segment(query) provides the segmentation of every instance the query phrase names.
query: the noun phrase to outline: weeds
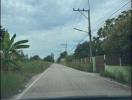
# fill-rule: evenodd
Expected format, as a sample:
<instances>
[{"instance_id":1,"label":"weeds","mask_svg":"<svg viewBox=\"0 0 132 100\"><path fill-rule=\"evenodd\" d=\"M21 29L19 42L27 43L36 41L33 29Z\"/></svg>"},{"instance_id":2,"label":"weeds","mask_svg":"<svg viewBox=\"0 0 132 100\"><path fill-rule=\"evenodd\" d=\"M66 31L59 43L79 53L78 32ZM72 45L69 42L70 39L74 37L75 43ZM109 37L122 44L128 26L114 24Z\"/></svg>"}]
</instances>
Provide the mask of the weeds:
<instances>
[{"instance_id":1,"label":"weeds","mask_svg":"<svg viewBox=\"0 0 132 100\"><path fill-rule=\"evenodd\" d=\"M100 73L101 76L108 77L113 79L119 82L129 85L131 85L131 73L129 74L127 74L127 76L122 73L123 72L117 71L116 74L113 73L106 70L106 71ZM130 72L129 70L128 73Z\"/></svg>"},{"instance_id":2,"label":"weeds","mask_svg":"<svg viewBox=\"0 0 132 100\"><path fill-rule=\"evenodd\" d=\"M6 73L5 72L1 72L1 98L8 98L19 92L19 90L23 89L24 87L24 83L26 83L29 79L30 78L34 75L42 72L47 68L48 68L50 64L49 62L39 61L33 60L35 61L21 62L16 62L21 66L20 71L10 71Z\"/></svg>"}]
</instances>

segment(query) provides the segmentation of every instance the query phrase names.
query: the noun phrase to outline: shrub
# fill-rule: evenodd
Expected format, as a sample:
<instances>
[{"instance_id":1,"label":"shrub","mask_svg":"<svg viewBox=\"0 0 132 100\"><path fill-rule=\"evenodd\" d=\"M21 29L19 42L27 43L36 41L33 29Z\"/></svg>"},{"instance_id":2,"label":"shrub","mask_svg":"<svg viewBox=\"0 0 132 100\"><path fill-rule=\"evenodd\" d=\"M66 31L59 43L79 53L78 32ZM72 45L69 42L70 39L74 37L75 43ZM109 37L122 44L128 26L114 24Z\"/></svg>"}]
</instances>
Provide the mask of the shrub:
<instances>
[{"instance_id":1,"label":"shrub","mask_svg":"<svg viewBox=\"0 0 132 100\"><path fill-rule=\"evenodd\" d=\"M93 64L91 62L88 66L88 70L89 72L93 72Z\"/></svg>"},{"instance_id":2,"label":"shrub","mask_svg":"<svg viewBox=\"0 0 132 100\"><path fill-rule=\"evenodd\" d=\"M7 98L18 92L19 88L20 89L24 87L22 85L25 79L26 78L22 75L18 73L10 72L6 73L1 73L1 98Z\"/></svg>"},{"instance_id":3,"label":"shrub","mask_svg":"<svg viewBox=\"0 0 132 100\"><path fill-rule=\"evenodd\" d=\"M118 77L116 77L117 80L123 83L126 81L124 76L122 72L118 72Z\"/></svg>"},{"instance_id":4,"label":"shrub","mask_svg":"<svg viewBox=\"0 0 132 100\"><path fill-rule=\"evenodd\" d=\"M126 70L123 68L125 70L121 70L122 67L118 67L117 69L115 66L113 71L112 68L112 67L108 67L107 69L106 67L106 70L101 72L100 75L103 76L111 78L119 82L124 83L130 85L131 83L131 70L129 67L128 70ZM115 70L115 68L116 68L116 69Z\"/></svg>"},{"instance_id":5,"label":"shrub","mask_svg":"<svg viewBox=\"0 0 132 100\"><path fill-rule=\"evenodd\" d=\"M8 98L17 93L18 93L19 90L24 88L24 85L29 79L30 78L34 75L39 73L43 71L47 68L48 68L50 64L49 62L45 62L40 60L33 60L35 61L30 61L22 62L18 61L17 63L19 64L21 68L20 67L20 71L11 71L4 73L6 72L1 72L1 98Z\"/></svg>"}]
</instances>

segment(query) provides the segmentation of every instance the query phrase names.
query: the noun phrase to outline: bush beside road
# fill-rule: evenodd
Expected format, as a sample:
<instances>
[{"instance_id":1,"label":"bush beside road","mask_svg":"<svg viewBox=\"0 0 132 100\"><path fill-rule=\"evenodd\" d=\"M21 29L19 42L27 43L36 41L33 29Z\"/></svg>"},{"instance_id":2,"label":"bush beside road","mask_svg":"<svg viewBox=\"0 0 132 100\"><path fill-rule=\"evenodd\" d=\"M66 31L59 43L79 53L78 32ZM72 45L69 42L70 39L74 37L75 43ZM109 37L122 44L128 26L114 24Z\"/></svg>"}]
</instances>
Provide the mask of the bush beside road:
<instances>
[{"instance_id":1,"label":"bush beside road","mask_svg":"<svg viewBox=\"0 0 132 100\"><path fill-rule=\"evenodd\" d=\"M103 76L111 78L119 82L129 85L131 85L131 72L132 68L127 66L116 66L106 65L105 67L105 71L101 73L99 73Z\"/></svg>"},{"instance_id":2,"label":"bush beside road","mask_svg":"<svg viewBox=\"0 0 132 100\"><path fill-rule=\"evenodd\" d=\"M15 71L5 72L1 72L1 98L9 98L14 95L21 91L23 89L24 89L26 82L30 80L28 79L31 79L31 77L42 72L47 69L50 65L52 63L41 61L43 60L32 60L34 61L30 61L20 62L22 61L16 62L21 66L20 71L17 71L13 72Z\"/></svg>"}]
</instances>

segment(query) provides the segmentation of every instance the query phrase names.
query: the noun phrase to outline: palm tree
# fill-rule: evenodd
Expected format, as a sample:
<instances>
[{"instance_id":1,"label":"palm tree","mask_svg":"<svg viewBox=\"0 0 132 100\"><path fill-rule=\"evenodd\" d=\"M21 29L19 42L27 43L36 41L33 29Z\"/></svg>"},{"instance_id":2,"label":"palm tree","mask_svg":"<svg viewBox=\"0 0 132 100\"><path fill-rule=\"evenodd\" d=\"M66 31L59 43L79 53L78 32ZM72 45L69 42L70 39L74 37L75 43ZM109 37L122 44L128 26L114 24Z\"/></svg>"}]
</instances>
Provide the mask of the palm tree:
<instances>
[{"instance_id":1,"label":"palm tree","mask_svg":"<svg viewBox=\"0 0 132 100\"><path fill-rule=\"evenodd\" d=\"M17 52L18 49L29 48L29 45L24 44L28 42L28 40L22 40L15 42L14 41L16 37L16 34L13 35L11 39L10 38L9 34L6 30L4 33L4 39L3 37L1 43L2 41L1 49L1 56L2 60L1 58L2 64L2 65L4 68L3 69L7 71L8 71L9 67L9 64L13 64L16 65L14 61L13 62L13 57L14 53L16 55L18 55L18 50Z\"/></svg>"}]
</instances>

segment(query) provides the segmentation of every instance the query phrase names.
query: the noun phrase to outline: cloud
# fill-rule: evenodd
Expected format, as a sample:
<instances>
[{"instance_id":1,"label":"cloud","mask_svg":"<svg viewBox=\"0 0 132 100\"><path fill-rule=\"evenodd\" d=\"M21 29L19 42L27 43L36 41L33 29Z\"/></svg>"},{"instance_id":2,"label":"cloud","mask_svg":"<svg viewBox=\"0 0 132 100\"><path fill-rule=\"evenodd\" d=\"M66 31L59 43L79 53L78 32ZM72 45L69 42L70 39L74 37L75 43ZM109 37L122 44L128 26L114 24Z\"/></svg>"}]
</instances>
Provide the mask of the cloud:
<instances>
[{"instance_id":1,"label":"cloud","mask_svg":"<svg viewBox=\"0 0 132 100\"><path fill-rule=\"evenodd\" d=\"M72 29L71 30L72 26L70 25L64 25L66 26L61 26L60 28L60 26L50 30L51 31L45 30L34 31L30 31L25 35L21 35L16 39L18 40L23 39L27 39L29 40L30 48L27 50L24 51L29 52L30 52L30 55L32 55L38 54L42 57L46 56L46 55L51 53L51 52L55 53L59 50L60 51L64 51L64 46L60 45L66 43L67 41L68 45L68 49L70 50L74 45L75 44L75 40L77 40L83 37L86 33L81 33L76 31Z\"/></svg>"},{"instance_id":2,"label":"cloud","mask_svg":"<svg viewBox=\"0 0 132 100\"><path fill-rule=\"evenodd\" d=\"M1 3L2 7L1 11L2 16L1 18L2 24L11 34L12 36L15 32L17 35L17 40L22 39L27 39L29 40L30 48L23 51L31 56L37 54L43 58L45 56L51 53L52 52L56 54L56 58L59 55L60 51L64 51L64 47L60 45L63 43L64 44L67 40L68 46L68 50L71 52L70 50L77 45L78 41L88 34L84 33L73 30L74 27L77 28L87 31L88 29L88 23L87 19L82 16L79 12L73 12L73 8L78 9L76 8L84 9L82 8L88 9L88 5L87 0L2 0ZM127 1L125 0L90 0L91 16L91 21L92 35L95 36L98 28L99 28L103 25L99 23L104 22L109 16L110 15ZM122 9L121 10L127 9L131 7L130 6ZM114 16L116 16L121 12L119 12ZM84 40L88 40L89 38L88 37ZM87 13L83 13L86 14L87 16Z\"/></svg>"},{"instance_id":3,"label":"cloud","mask_svg":"<svg viewBox=\"0 0 132 100\"><path fill-rule=\"evenodd\" d=\"M1 18L4 18L5 17L7 21L6 24L9 29L10 27L10 30L17 31L22 30L24 32L28 30L33 30L49 29L69 23L70 23L71 16L69 16L72 12L72 8L74 4L75 0L70 0L68 3L67 0L62 0L60 3L60 0L54 0L56 1L50 0L37 0L39 1L33 0L13 0L2 0L3 9L2 10L3 14L2 12L3 17ZM13 23L13 25L10 24ZM15 29L15 30L12 29L16 28Z\"/></svg>"}]
</instances>

